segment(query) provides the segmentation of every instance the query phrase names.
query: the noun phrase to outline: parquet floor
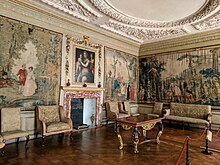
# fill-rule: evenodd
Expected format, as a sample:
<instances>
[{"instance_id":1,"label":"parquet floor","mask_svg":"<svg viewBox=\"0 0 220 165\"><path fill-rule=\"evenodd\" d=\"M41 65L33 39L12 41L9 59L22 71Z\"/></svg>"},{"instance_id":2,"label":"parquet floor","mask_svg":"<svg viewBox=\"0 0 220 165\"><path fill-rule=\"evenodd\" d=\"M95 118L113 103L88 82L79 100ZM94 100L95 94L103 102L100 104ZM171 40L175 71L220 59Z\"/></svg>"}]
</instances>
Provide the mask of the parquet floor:
<instances>
[{"instance_id":1,"label":"parquet floor","mask_svg":"<svg viewBox=\"0 0 220 165\"><path fill-rule=\"evenodd\" d=\"M90 129L85 131L75 132L73 141L70 139L68 133L63 139L56 135L52 136L46 138L46 147L41 149L41 139L37 139L29 141L29 148L26 154L24 148L24 142L19 142L19 151L16 152L16 144L8 144L5 149L5 156L0 157L0 164L23 165L89 165L159 165L174 165L182 148L184 140L186 136L195 137L199 136L204 130L191 128L188 130L184 130L180 128L175 128L165 127L165 128L161 137L161 142L158 146L155 142L146 143L139 146L139 153L134 155L132 147L126 147L122 150L118 150L119 143L112 126ZM204 137L199 141L190 141L190 148L189 152L190 160L190 165L220 165L220 153L214 151L212 155L205 155L200 152L204 150L199 147L204 141ZM185 152L184 155L180 162L181 165L185 165ZM156 133L156 129L148 133L148 137Z\"/></svg>"}]
</instances>

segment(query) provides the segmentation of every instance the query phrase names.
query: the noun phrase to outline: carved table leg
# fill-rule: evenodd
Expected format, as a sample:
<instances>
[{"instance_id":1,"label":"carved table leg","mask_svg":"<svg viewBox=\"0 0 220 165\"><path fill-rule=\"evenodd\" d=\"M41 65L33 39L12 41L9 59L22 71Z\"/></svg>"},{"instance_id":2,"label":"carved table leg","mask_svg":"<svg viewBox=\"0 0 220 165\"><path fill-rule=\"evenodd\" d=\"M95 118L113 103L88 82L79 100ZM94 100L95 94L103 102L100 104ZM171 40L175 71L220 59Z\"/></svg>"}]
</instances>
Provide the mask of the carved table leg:
<instances>
[{"instance_id":1,"label":"carved table leg","mask_svg":"<svg viewBox=\"0 0 220 165\"><path fill-rule=\"evenodd\" d=\"M133 141L134 149L134 153L139 153L138 149L139 139L139 134L138 136L139 132L137 127L134 127L133 134Z\"/></svg>"},{"instance_id":2,"label":"carved table leg","mask_svg":"<svg viewBox=\"0 0 220 165\"><path fill-rule=\"evenodd\" d=\"M120 150L123 149L123 145L124 147L123 142L123 141L121 136L119 132L119 126L117 123L115 126L115 131L117 135L120 145L119 148Z\"/></svg>"},{"instance_id":3,"label":"carved table leg","mask_svg":"<svg viewBox=\"0 0 220 165\"><path fill-rule=\"evenodd\" d=\"M159 130L156 138L157 144L160 144L160 140L159 139L162 134L163 130L163 126L162 122L163 121L159 122Z\"/></svg>"}]
</instances>

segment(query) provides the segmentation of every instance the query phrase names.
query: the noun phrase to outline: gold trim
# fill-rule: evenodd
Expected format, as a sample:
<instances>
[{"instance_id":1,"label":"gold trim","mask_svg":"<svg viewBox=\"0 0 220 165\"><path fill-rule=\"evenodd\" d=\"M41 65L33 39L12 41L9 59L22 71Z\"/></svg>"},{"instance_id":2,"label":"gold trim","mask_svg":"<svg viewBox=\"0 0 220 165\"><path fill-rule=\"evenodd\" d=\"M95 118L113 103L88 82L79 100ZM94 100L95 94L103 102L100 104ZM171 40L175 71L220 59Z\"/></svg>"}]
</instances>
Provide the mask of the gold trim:
<instances>
[{"instance_id":1,"label":"gold trim","mask_svg":"<svg viewBox=\"0 0 220 165\"><path fill-rule=\"evenodd\" d=\"M69 74L68 76L69 72L69 53L70 47L71 37L70 36L66 36L66 40L67 38L66 43L66 57L65 55L66 60L65 69L66 73L65 78L65 82L68 82L69 76L68 78Z\"/></svg>"},{"instance_id":2,"label":"gold trim","mask_svg":"<svg viewBox=\"0 0 220 165\"><path fill-rule=\"evenodd\" d=\"M61 86L61 89L65 90L78 91L103 91L106 89L104 88L100 88L86 87L80 87L66 86Z\"/></svg>"},{"instance_id":3,"label":"gold trim","mask_svg":"<svg viewBox=\"0 0 220 165\"><path fill-rule=\"evenodd\" d=\"M131 126L125 125L121 124L122 128L125 130L129 130L133 127Z\"/></svg>"},{"instance_id":4,"label":"gold trim","mask_svg":"<svg viewBox=\"0 0 220 165\"><path fill-rule=\"evenodd\" d=\"M82 40L78 39L73 39L74 44L83 45L90 48L98 50L98 59L97 63L98 65L98 83L101 82L101 65L102 55L101 50L103 46L101 44L97 44L91 43L90 44L89 39L91 37L87 36L84 35ZM95 78L94 79L95 81Z\"/></svg>"},{"instance_id":5,"label":"gold trim","mask_svg":"<svg viewBox=\"0 0 220 165\"><path fill-rule=\"evenodd\" d=\"M96 54L97 54L95 50L93 49L85 48L81 46L74 46L73 55L73 67L74 65L73 72L73 76L72 74L73 78L72 83L79 84L86 84L84 83L89 84L95 84L96 69L97 65ZM93 82L77 82L76 79L76 62L77 64L76 57L76 49L82 49L80 50L94 53L95 66L93 67L95 67L94 70L94 78ZM86 42L85 45L87 44Z\"/></svg>"}]
</instances>

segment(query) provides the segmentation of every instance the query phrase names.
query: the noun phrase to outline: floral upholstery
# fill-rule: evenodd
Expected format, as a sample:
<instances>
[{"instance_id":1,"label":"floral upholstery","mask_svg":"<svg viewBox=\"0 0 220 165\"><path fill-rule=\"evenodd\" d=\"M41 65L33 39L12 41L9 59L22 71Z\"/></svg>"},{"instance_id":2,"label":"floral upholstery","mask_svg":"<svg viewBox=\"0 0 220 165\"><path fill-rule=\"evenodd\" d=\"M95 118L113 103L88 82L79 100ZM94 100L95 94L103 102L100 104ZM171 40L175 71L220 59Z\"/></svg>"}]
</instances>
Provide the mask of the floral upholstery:
<instances>
[{"instance_id":1,"label":"floral upholstery","mask_svg":"<svg viewBox=\"0 0 220 165\"><path fill-rule=\"evenodd\" d=\"M105 103L106 108L107 122L108 125L108 121L111 120L115 120L117 118L121 118L130 116L130 108L127 107L128 105L126 104L125 106L124 103L123 102L111 101ZM123 107L125 107L126 105L126 108Z\"/></svg>"},{"instance_id":2,"label":"floral upholstery","mask_svg":"<svg viewBox=\"0 0 220 165\"><path fill-rule=\"evenodd\" d=\"M162 114L163 103L159 102L155 102L154 105L152 113L155 114L159 115L160 117Z\"/></svg>"},{"instance_id":3,"label":"floral upholstery","mask_svg":"<svg viewBox=\"0 0 220 165\"><path fill-rule=\"evenodd\" d=\"M49 106L42 106L40 107L42 115L42 120L46 122L45 123L59 122L60 121L59 110L57 106L55 104L54 106L50 106L50 108L47 107Z\"/></svg>"},{"instance_id":4,"label":"floral upholstery","mask_svg":"<svg viewBox=\"0 0 220 165\"><path fill-rule=\"evenodd\" d=\"M66 130L70 129L70 127L68 123L60 122L55 122L53 123L48 123L47 126L47 130L46 130L48 133L57 131L58 130Z\"/></svg>"},{"instance_id":5,"label":"floral upholstery","mask_svg":"<svg viewBox=\"0 0 220 165\"><path fill-rule=\"evenodd\" d=\"M70 118L66 118L64 114L64 111L62 106L54 105L50 105L52 106L38 106L36 107L37 113L37 133L40 133L42 136L44 141L44 137L46 136L68 132L72 132L73 127L72 126L72 121Z\"/></svg>"},{"instance_id":6,"label":"floral upholstery","mask_svg":"<svg viewBox=\"0 0 220 165\"><path fill-rule=\"evenodd\" d=\"M170 115L166 116L166 119L179 121L193 123L200 124L198 123L209 125L211 124L211 106L209 105L205 105L187 104L175 103L171 103L170 106Z\"/></svg>"},{"instance_id":7,"label":"floral upholstery","mask_svg":"<svg viewBox=\"0 0 220 165\"><path fill-rule=\"evenodd\" d=\"M162 117L163 115L162 111L163 105L163 103L159 102L155 102L153 108L152 113L148 114L148 116L158 117Z\"/></svg>"},{"instance_id":8,"label":"floral upholstery","mask_svg":"<svg viewBox=\"0 0 220 165\"><path fill-rule=\"evenodd\" d=\"M3 108L1 111L1 132L3 132L19 130L21 129L21 121L20 108Z\"/></svg>"},{"instance_id":9,"label":"floral upholstery","mask_svg":"<svg viewBox=\"0 0 220 165\"><path fill-rule=\"evenodd\" d=\"M5 141L13 139L18 139L22 137L26 137L26 144L25 146L27 150L27 144L29 140L29 136L28 132L25 131L21 129L21 108L19 107L15 107L17 108L2 108L1 111L1 133L2 137Z\"/></svg>"}]
</instances>

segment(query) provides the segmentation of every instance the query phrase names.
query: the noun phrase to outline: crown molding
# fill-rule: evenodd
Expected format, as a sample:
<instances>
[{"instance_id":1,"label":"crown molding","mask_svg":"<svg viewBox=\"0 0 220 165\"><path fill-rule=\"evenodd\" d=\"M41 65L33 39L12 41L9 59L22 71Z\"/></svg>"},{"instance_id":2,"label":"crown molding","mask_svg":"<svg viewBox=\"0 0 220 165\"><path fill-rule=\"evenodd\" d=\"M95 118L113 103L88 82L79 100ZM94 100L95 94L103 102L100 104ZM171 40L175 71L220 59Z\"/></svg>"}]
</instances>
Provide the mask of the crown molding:
<instances>
[{"instance_id":1,"label":"crown molding","mask_svg":"<svg viewBox=\"0 0 220 165\"><path fill-rule=\"evenodd\" d=\"M190 49L205 47L220 45L220 28L212 30L211 30L193 34L166 40L150 43L148 43L141 45L139 55L142 56L152 55L164 53L169 52L185 50Z\"/></svg>"},{"instance_id":2,"label":"crown molding","mask_svg":"<svg viewBox=\"0 0 220 165\"><path fill-rule=\"evenodd\" d=\"M120 50L128 52L137 56L139 51L140 44L129 39L117 35L107 31L97 26L91 25L85 22L75 18L70 15L63 13L58 10L53 10L48 6L43 7L40 3L35 4L36 2L32 0L25 1L21 0L0 0L1 9L0 12L1 15L37 26L52 30L57 32L71 35L78 38L84 35L90 36L92 42L100 43L100 44Z\"/></svg>"}]
</instances>

